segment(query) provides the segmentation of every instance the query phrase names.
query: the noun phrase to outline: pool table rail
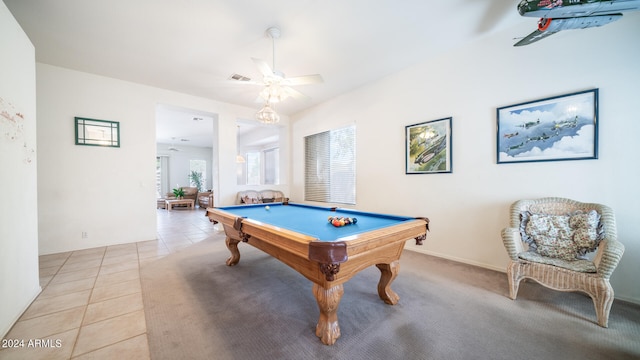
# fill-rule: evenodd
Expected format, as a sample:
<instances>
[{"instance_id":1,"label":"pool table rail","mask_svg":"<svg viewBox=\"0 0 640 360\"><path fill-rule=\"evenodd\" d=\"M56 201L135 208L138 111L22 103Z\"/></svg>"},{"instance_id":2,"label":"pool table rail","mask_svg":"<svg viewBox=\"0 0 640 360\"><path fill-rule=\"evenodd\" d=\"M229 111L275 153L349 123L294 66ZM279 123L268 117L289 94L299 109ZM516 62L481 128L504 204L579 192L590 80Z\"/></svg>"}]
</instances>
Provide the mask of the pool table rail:
<instances>
[{"instance_id":1,"label":"pool table rail","mask_svg":"<svg viewBox=\"0 0 640 360\"><path fill-rule=\"evenodd\" d=\"M379 230L348 236L337 241L321 241L317 238L252 219L240 217L220 209L208 209L208 215L211 220L221 223L228 238L226 242L232 256L227 260L227 265L234 265L239 262L238 241L246 242L262 250L292 267L313 282L323 285L343 279L339 283L347 281L351 276L344 277L369 266L399 258L406 241L410 239L415 239L425 235L428 224L424 219L409 220ZM340 274L341 263L350 262L349 271ZM362 262L358 260L358 254L367 253L366 261ZM291 256L305 258L302 262L295 261ZM310 267L307 259L317 264Z\"/></svg>"}]
</instances>

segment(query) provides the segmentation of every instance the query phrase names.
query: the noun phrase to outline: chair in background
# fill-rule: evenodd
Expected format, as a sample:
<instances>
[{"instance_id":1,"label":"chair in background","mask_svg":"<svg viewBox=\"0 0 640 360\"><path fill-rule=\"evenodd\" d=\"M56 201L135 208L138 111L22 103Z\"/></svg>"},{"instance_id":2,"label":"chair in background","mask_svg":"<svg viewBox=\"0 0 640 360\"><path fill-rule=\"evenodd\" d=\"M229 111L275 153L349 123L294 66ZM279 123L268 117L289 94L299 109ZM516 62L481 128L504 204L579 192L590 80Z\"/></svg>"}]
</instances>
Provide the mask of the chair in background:
<instances>
[{"instance_id":1,"label":"chair in background","mask_svg":"<svg viewBox=\"0 0 640 360\"><path fill-rule=\"evenodd\" d=\"M510 258L507 270L510 298L516 300L520 280L531 279L551 289L562 291L578 291L586 293L592 298L596 311L597 323L603 327L608 327L609 314L614 298L614 292L609 281L624 252L624 245L618 241L614 211L605 205L579 202L568 199L551 197L532 200L520 200L512 204L510 210L510 226L502 230L502 240ZM595 256L585 256L594 250Z\"/></svg>"},{"instance_id":2,"label":"chair in background","mask_svg":"<svg viewBox=\"0 0 640 360\"><path fill-rule=\"evenodd\" d=\"M213 191L208 191L204 192L198 193L198 206L201 208L206 210L206 208L210 207L214 207L214 198Z\"/></svg>"}]
</instances>

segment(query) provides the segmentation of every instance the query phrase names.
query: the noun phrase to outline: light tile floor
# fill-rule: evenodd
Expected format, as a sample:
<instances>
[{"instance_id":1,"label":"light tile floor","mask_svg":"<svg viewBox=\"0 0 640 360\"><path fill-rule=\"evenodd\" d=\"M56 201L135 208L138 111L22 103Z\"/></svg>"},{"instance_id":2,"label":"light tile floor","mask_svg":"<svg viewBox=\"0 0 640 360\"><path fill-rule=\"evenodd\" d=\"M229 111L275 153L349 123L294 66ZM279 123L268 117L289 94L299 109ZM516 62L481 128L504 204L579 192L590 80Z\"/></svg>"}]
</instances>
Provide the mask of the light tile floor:
<instances>
[{"instance_id":1,"label":"light tile floor","mask_svg":"<svg viewBox=\"0 0 640 360\"><path fill-rule=\"evenodd\" d=\"M204 209L178 210L169 212L163 209L157 209L158 233L156 240L118 245L40 256L40 284L43 290L3 339L23 342L23 347L0 349L0 359L149 359L149 352L139 270L142 266L207 238L215 232L214 226L205 215Z\"/></svg>"}]
</instances>

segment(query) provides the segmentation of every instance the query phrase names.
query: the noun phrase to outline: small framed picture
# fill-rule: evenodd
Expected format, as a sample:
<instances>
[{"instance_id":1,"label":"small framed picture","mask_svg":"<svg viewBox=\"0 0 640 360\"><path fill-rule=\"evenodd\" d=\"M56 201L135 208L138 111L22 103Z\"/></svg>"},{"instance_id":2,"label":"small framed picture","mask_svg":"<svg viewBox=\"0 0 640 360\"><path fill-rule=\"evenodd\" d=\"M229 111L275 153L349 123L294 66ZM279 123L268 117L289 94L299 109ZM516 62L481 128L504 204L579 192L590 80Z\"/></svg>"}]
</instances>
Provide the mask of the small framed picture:
<instances>
[{"instance_id":1,"label":"small framed picture","mask_svg":"<svg viewBox=\"0 0 640 360\"><path fill-rule=\"evenodd\" d=\"M75 144L78 145L101 146L108 147L120 147L120 129L119 122L114 121L91 119L87 118L75 117Z\"/></svg>"},{"instance_id":2,"label":"small framed picture","mask_svg":"<svg viewBox=\"0 0 640 360\"><path fill-rule=\"evenodd\" d=\"M406 140L406 174L421 174L452 173L452 117L440 119L406 126L405 136Z\"/></svg>"},{"instance_id":3,"label":"small framed picture","mask_svg":"<svg viewBox=\"0 0 640 360\"><path fill-rule=\"evenodd\" d=\"M598 89L590 90L503 107L497 109L497 164L506 163L569 160L597 159L598 139Z\"/></svg>"}]
</instances>

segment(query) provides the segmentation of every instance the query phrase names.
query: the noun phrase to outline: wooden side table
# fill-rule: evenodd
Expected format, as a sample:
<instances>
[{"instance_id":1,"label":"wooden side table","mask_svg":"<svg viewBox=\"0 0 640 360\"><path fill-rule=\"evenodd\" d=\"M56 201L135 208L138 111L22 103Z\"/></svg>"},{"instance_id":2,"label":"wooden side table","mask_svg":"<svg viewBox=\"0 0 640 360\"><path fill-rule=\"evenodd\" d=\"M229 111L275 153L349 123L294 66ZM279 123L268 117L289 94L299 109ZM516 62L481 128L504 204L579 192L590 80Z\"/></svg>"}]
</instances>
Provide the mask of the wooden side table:
<instances>
[{"instance_id":1,"label":"wooden side table","mask_svg":"<svg viewBox=\"0 0 640 360\"><path fill-rule=\"evenodd\" d=\"M171 211L173 206L176 205L186 205L190 209L194 209L194 205L195 201L192 199L183 199L179 200L177 199L174 199L170 200L165 200L166 207L168 211Z\"/></svg>"}]
</instances>

